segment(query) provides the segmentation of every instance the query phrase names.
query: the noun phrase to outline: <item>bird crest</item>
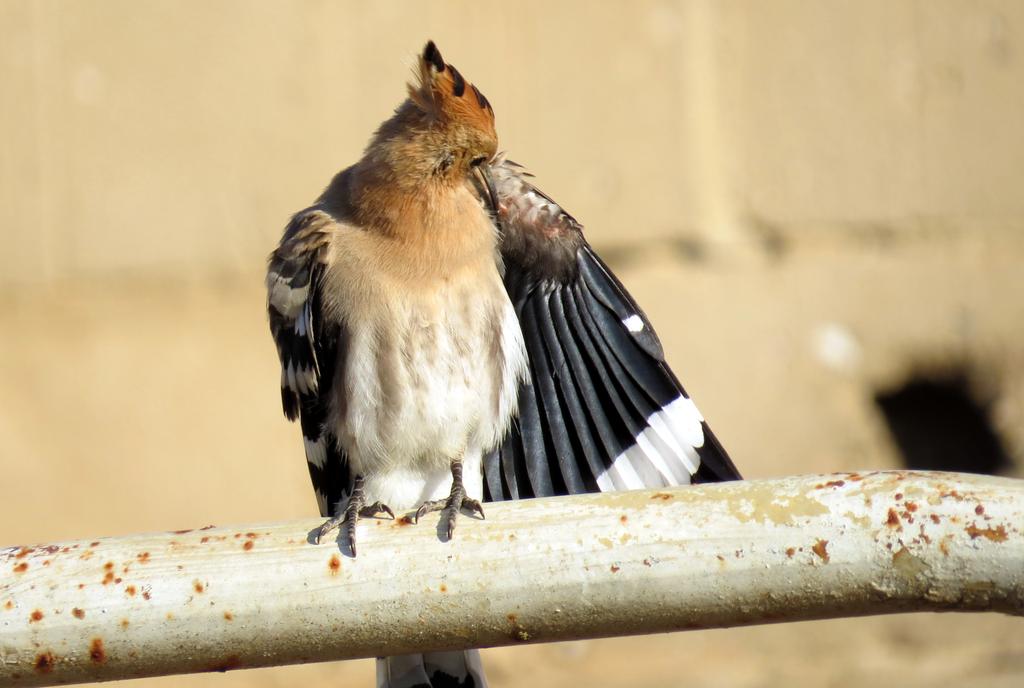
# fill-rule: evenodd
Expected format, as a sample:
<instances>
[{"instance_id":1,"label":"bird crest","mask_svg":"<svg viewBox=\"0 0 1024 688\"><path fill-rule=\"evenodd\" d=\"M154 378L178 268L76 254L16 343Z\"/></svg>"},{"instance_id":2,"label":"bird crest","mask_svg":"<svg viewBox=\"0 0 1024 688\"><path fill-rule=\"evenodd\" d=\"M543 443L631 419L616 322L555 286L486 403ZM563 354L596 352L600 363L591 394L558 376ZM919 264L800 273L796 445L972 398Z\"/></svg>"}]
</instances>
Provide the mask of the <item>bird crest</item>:
<instances>
[{"instance_id":1,"label":"bird crest","mask_svg":"<svg viewBox=\"0 0 1024 688\"><path fill-rule=\"evenodd\" d=\"M419 57L415 82L408 84L408 94L413 103L432 120L446 127L464 127L482 134L484 138L496 140L494 113L489 102L476 86L466 80L454 66L445 62L434 42L430 40Z\"/></svg>"}]
</instances>

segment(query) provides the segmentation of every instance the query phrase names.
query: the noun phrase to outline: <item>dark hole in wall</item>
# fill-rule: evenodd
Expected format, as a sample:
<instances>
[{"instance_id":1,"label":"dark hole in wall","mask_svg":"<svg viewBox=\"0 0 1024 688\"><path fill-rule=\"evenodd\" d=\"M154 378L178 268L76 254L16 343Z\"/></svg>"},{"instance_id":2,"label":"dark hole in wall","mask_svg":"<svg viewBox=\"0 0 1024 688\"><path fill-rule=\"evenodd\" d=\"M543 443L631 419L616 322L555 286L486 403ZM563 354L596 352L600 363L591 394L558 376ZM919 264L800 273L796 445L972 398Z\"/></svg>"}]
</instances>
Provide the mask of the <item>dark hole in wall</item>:
<instances>
[{"instance_id":1,"label":"dark hole in wall","mask_svg":"<svg viewBox=\"0 0 1024 688\"><path fill-rule=\"evenodd\" d=\"M876 394L875 400L903 457L905 466L911 469L952 471L990 474L1005 473L1011 468L1012 462L990 421L989 404L978 401L972 393L965 375L956 373L942 376L916 376L898 389Z\"/></svg>"}]
</instances>

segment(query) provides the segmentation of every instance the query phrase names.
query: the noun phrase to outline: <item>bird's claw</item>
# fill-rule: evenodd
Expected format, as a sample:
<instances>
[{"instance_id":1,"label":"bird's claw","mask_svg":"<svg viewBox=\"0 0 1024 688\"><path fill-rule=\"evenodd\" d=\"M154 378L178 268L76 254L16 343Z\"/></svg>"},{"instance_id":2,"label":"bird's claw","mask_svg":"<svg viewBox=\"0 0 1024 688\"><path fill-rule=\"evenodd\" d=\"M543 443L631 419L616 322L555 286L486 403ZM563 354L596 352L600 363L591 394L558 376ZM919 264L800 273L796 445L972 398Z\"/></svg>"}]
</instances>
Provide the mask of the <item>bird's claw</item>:
<instances>
[{"instance_id":1,"label":"bird's claw","mask_svg":"<svg viewBox=\"0 0 1024 688\"><path fill-rule=\"evenodd\" d=\"M442 511L441 523L446 534L446 539L450 540L453 534L457 517L461 510L465 509L472 513L478 514L481 519L485 518L481 503L477 500L465 495L464 489L459 484L458 488L453 487L452 493L446 500L437 500L424 502L415 513L414 522L418 523L419 519L427 513L438 511Z\"/></svg>"},{"instance_id":2,"label":"bird's claw","mask_svg":"<svg viewBox=\"0 0 1024 688\"><path fill-rule=\"evenodd\" d=\"M344 516L340 517L330 518L321 525L314 538L315 544L319 545L327 534L336 528L340 527L344 520Z\"/></svg>"},{"instance_id":3,"label":"bird's claw","mask_svg":"<svg viewBox=\"0 0 1024 688\"><path fill-rule=\"evenodd\" d=\"M341 515L330 518L320 527L315 538L316 544L320 544L324 537L336 528L341 528L347 538L353 558L357 555L356 544L356 524L359 518L372 518L382 514L387 514L391 519L395 518L393 510L381 501L377 501L369 505L364 505L361 480L353 492L345 509Z\"/></svg>"},{"instance_id":4,"label":"bird's claw","mask_svg":"<svg viewBox=\"0 0 1024 688\"><path fill-rule=\"evenodd\" d=\"M359 517L366 518L372 518L382 514L386 514L393 520L395 519L395 515L392 509L387 505L379 501L377 501L372 504L361 508L359 511Z\"/></svg>"}]
</instances>

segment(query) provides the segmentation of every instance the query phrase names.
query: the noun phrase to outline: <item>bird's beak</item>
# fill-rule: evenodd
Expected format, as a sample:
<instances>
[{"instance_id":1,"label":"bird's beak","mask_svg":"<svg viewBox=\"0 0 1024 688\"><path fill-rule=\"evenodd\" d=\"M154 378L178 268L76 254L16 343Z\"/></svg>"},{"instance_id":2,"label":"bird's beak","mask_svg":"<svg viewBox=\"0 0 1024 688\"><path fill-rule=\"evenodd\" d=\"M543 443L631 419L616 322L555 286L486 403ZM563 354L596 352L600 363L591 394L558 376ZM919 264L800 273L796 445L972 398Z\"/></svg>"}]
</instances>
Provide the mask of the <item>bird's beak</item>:
<instances>
[{"instance_id":1,"label":"bird's beak","mask_svg":"<svg viewBox=\"0 0 1024 688\"><path fill-rule=\"evenodd\" d=\"M485 201L491 212L500 231L501 225L499 213L499 204L498 195L490 172L490 168L486 161L473 167L473 172L481 188L481 192L485 193Z\"/></svg>"}]
</instances>

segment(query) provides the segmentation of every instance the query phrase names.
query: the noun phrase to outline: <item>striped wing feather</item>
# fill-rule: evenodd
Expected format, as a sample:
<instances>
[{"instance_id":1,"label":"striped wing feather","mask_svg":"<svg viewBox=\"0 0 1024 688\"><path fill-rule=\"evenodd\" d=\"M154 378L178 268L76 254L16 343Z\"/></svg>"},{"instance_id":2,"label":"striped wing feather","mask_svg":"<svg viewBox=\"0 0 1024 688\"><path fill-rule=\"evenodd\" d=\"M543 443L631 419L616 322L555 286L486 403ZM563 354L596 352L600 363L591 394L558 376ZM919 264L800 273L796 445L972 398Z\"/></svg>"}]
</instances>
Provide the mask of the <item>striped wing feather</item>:
<instances>
[{"instance_id":1,"label":"striped wing feather","mask_svg":"<svg viewBox=\"0 0 1024 688\"><path fill-rule=\"evenodd\" d=\"M321 514L328 517L345 495L351 482L347 460L332 433L325 427L328 411L330 386L340 356L344 354L344 334L342 328L322 317L322 279L325 267L326 248L334 225L334 219L320 210L308 209L295 215L286 229L279 247L271 254L267 276L268 306L271 332L275 341L282 369L281 392L284 413L291 420L300 420L308 466Z\"/></svg>"},{"instance_id":2,"label":"striped wing feather","mask_svg":"<svg viewBox=\"0 0 1024 688\"><path fill-rule=\"evenodd\" d=\"M530 361L531 381L520 389L519 417L506 441L484 460L485 498L497 500L739 479L739 473L668 366L660 342L648 319L613 273L586 242L578 222L532 185L519 166L501 159L489 168L497 203L495 212L501 232L505 284L519 318Z\"/></svg>"}]
</instances>

